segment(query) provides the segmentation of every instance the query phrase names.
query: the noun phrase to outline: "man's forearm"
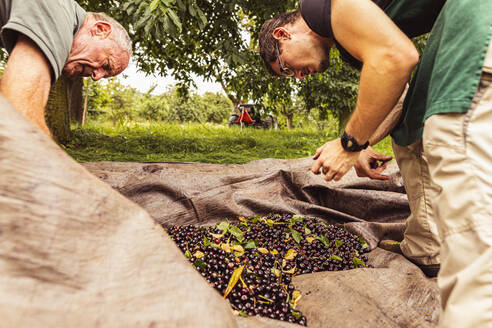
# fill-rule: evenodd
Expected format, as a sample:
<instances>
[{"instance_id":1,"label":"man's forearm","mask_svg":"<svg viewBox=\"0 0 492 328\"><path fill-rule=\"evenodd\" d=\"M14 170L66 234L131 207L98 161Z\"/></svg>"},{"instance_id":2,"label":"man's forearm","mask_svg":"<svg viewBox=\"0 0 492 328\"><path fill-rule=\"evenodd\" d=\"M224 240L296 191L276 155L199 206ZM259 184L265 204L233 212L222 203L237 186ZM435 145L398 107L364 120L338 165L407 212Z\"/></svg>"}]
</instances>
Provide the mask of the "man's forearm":
<instances>
[{"instance_id":1,"label":"man's forearm","mask_svg":"<svg viewBox=\"0 0 492 328\"><path fill-rule=\"evenodd\" d=\"M347 133L351 135L361 144L369 140L371 144L376 143L378 138L382 138L383 131L377 131L397 103L404 90L413 65L410 61L408 65L394 66L394 68L384 69L370 65L364 65L361 75L360 85L356 108L346 127Z\"/></svg>"},{"instance_id":2,"label":"man's forearm","mask_svg":"<svg viewBox=\"0 0 492 328\"><path fill-rule=\"evenodd\" d=\"M374 145L389 135L390 133L400 120L402 113L404 100L406 96L408 89L408 84L407 84L404 91L400 97L397 103L389 113L378 127L369 140L370 145Z\"/></svg>"},{"instance_id":3,"label":"man's forearm","mask_svg":"<svg viewBox=\"0 0 492 328\"><path fill-rule=\"evenodd\" d=\"M39 48L28 38L20 34L17 42L12 52L9 57L4 74L0 82L0 91L14 107L35 124L48 135L51 135L46 124L44 114L51 84L51 74L49 62Z\"/></svg>"}]
</instances>

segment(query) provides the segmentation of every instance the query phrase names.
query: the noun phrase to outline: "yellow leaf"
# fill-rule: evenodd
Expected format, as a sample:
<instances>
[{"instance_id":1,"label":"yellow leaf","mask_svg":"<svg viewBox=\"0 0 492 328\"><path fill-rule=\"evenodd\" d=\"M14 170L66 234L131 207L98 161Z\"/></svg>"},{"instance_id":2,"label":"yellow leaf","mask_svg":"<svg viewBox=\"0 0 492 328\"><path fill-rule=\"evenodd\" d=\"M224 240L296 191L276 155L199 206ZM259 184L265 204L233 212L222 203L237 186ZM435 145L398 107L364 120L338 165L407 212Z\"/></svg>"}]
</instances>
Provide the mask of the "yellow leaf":
<instances>
[{"instance_id":1,"label":"yellow leaf","mask_svg":"<svg viewBox=\"0 0 492 328\"><path fill-rule=\"evenodd\" d=\"M273 255L277 255L279 252L275 249L273 249L273 250L269 252Z\"/></svg>"},{"instance_id":2,"label":"yellow leaf","mask_svg":"<svg viewBox=\"0 0 492 328\"><path fill-rule=\"evenodd\" d=\"M247 284L246 284L242 278L241 276L240 279L240 280L242 284L243 288L248 288Z\"/></svg>"},{"instance_id":3,"label":"yellow leaf","mask_svg":"<svg viewBox=\"0 0 492 328\"><path fill-rule=\"evenodd\" d=\"M246 222L246 219L243 217L238 217L239 220L245 222Z\"/></svg>"},{"instance_id":4,"label":"yellow leaf","mask_svg":"<svg viewBox=\"0 0 492 328\"><path fill-rule=\"evenodd\" d=\"M289 249L286 254L284 258L287 260L293 260L297 255L297 251L293 249Z\"/></svg>"},{"instance_id":5,"label":"yellow leaf","mask_svg":"<svg viewBox=\"0 0 492 328\"><path fill-rule=\"evenodd\" d=\"M300 300L302 296L300 291L296 290L292 293L291 306L295 309Z\"/></svg>"},{"instance_id":6,"label":"yellow leaf","mask_svg":"<svg viewBox=\"0 0 492 328\"><path fill-rule=\"evenodd\" d=\"M243 266L236 268L232 274L225 292L224 297L225 299L235 286L239 280L245 266L243 264Z\"/></svg>"},{"instance_id":7,"label":"yellow leaf","mask_svg":"<svg viewBox=\"0 0 492 328\"><path fill-rule=\"evenodd\" d=\"M206 255L202 252L200 251L196 251L198 252L195 252L193 256L194 256L194 257L199 259L204 257Z\"/></svg>"},{"instance_id":8,"label":"yellow leaf","mask_svg":"<svg viewBox=\"0 0 492 328\"><path fill-rule=\"evenodd\" d=\"M291 268L293 269L287 270L282 270L282 272L289 274L294 274L296 269L296 267Z\"/></svg>"},{"instance_id":9,"label":"yellow leaf","mask_svg":"<svg viewBox=\"0 0 492 328\"><path fill-rule=\"evenodd\" d=\"M281 271L278 269L274 268L273 270L273 274L274 273L276 277L280 277Z\"/></svg>"},{"instance_id":10,"label":"yellow leaf","mask_svg":"<svg viewBox=\"0 0 492 328\"><path fill-rule=\"evenodd\" d=\"M238 257L242 256L245 252L243 247L240 245L234 245L230 247L230 249L234 254L234 255Z\"/></svg>"},{"instance_id":11,"label":"yellow leaf","mask_svg":"<svg viewBox=\"0 0 492 328\"><path fill-rule=\"evenodd\" d=\"M222 243L220 246L222 250L227 251L225 252L231 253L230 245L227 243L228 244Z\"/></svg>"},{"instance_id":12,"label":"yellow leaf","mask_svg":"<svg viewBox=\"0 0 492 328\"><path fill-rule=\"evenodd\" d=\"M268 249L264 248L257 248L257 252L258 251L263 254L265 254L269 253Z\"/></svg>"},{"instance_id":13,"label":"yellow leaf","mask_svg":"<svg viewBox=\"0 0 492 328\"><path fill-rule=\"evenodd\" d=\"M316 239L312 237L311 237L307 237L306 240L310 243L311 243Z\"/></svg>"}]
</instances>

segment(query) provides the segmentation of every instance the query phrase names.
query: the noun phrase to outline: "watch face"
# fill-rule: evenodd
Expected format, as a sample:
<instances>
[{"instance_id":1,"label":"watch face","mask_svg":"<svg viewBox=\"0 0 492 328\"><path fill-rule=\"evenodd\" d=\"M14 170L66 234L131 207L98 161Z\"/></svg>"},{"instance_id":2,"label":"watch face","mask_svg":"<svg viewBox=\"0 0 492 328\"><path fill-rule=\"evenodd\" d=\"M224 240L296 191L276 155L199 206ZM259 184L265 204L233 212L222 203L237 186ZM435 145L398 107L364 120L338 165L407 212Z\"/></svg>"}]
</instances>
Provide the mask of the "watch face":
<instances>
[{"instance_id":1,"label":"watch face","mask_svg":"<svg viewBox=\"0 0 492 328\"><path fill-rule=\"evenodd\" d=\"M355 139L351 136L344 132L344 133L341 138L341 142L342 146L346 151L353 152L358 152L362 150L367 148L369 144L369 140L363 145L359 145Z\"/></svg>"}]
</instances>

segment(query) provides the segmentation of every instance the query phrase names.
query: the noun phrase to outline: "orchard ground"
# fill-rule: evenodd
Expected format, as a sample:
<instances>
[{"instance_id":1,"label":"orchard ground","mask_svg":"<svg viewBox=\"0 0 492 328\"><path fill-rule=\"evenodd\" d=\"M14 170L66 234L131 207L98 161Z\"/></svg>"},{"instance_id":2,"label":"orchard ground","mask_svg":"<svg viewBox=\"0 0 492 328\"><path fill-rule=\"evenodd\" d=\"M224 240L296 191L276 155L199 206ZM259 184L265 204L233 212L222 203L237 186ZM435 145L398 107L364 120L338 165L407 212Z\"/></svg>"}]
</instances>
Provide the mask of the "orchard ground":
<instances>
[{"instance_id":1,"label":"orchard ground","mask_svg":"<svg viewBox=\"0 0 492 328\"><path fill-rule=\"evenodd\" d=\"M197 123L174 124L166 123L155 123L151 124L137 123L113 126L109 124L93 123L80 128L73 129L73 137L69 143L64 146L68 154L78 161L84 162L97 161L150 162L178 161L229 164L241 164L264 158L291 159L312 156L318 147L338 136L337 128L325 128L321 130L314 128L304 128L269 130L250 128L229 127L223 124ZM374 147L376 151L393 156L390 137L388 137Z\"/></svg>"}]
</instances>

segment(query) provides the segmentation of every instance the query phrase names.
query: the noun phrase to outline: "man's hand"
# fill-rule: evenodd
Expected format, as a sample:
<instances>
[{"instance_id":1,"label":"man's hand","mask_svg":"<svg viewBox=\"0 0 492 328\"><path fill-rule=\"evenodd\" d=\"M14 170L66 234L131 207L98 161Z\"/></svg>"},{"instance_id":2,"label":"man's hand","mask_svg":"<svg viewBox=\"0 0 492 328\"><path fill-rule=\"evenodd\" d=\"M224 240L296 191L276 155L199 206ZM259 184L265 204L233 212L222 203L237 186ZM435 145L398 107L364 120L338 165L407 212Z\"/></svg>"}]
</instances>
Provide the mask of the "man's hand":
<instances>
[{"instance_id":1,"label":"man's hand","mask_svg":"<svg viewBox=\"0 0 492 328\"><path fill-rule=\"evenodd\" d=\"M343 149L340 139L335 139L318 148L313 158L316 162L311 166L311 171L316 174L320 174L320 169L325 176L325 180L329 181L333 180L338 181L352 168L359 157L360 152L348 152Z\"/></svg>"},{"instance_id":2,"label":"man's hand","mask_svg":"<svg viewBox=\"0 0 492 328\"><path fill-rule=\"evenodd\" d=\"M386 168L388 162L392 160L392 157L381 154L375 151L370 147L361 152L360 155L355 164L355 169L358 177L368 177L372 179L381 180L388 180L391 178L388 176L381 174Z\"/></svg>"}]
</instances>

